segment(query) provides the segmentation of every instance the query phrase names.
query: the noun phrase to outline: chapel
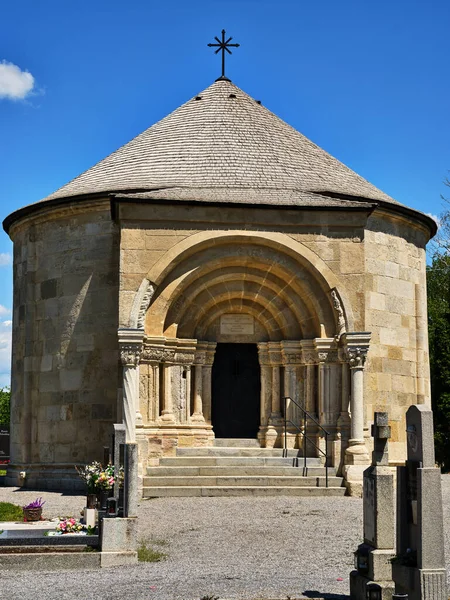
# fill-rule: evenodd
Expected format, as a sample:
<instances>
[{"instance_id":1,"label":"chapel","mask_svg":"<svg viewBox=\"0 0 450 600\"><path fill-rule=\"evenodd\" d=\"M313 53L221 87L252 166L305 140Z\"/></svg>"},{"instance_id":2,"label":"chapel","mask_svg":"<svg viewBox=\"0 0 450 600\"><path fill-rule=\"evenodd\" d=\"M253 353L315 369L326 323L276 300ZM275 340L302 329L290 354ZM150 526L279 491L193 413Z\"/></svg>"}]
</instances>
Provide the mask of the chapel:
<instances>
[{"instance_id":1,"label":"chapel","mask_svg":"<svg viewBox=\"0 0 450 600\"><path fill-rule=\"evenodd\" d=\"M314 458L323 453L322 427L329 433L328 464L345 477L348 489L359 484L370 459L370 427L375 410L388 410L391 428L390 457L394 464L405 460L405 412L411 404L430 403L426 294L425 245L437 230L433 219L397 202L302 135L223 76L159 122L49 196L8 216L2 225L14 243L14 283L11 436L11 461L6 479L9 484L72 490L79 483L73 466L101 459L115 423L125 423L129 440L138 442L140 473L183 448L211 448L218 442L249 440L260 449L288 448ZM306 445L300 430L305 410L315 420L309 432L316 444Z\"/></svg>"}]
</instances>

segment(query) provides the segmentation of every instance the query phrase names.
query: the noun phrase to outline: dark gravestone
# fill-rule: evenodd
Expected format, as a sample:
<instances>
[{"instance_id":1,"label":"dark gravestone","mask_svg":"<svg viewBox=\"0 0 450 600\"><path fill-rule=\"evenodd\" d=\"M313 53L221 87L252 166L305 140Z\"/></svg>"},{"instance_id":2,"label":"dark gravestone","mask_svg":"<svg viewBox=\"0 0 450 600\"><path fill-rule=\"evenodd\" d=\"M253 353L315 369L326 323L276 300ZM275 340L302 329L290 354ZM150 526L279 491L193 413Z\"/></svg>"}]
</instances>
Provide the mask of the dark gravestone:
<instances>
[{"instance_id":1,"label":"dark gravestone","mask_svg":"<svg viewBox=\"0 0 450 600\"><path fill-rule=\"evenodd\" d=\"M433 413L424 405L414 405L409 408L406 415L407 430L407 460L404 467L398 467L397 480L397 557L393 567L393 578L395 582L396 593L408 594L411 600L447 600L446 585L446 573L444 557L443 516L441 488L441 474L439 469L435 467L433 425Z\"/></svg>"},{"instance_id":2,"label":"dark gravestone","mask_svg":"<svg viewBox=\"0 0 450 600\"><path fill-rule=\"evenodd\" d=\"M10 456L10 432L8 426L0 425L0 461L9 460Z\"/></svg>"},{"instance_id":3,"label":"dark gravestone","mask_svg":"<svg viewBox=\"0 0 450 600\"><path fill-rule=\"evenodd\" d=\"M364 471L363 488L363 503L364 543L359 546L356 553L357 563L357 570L350 573L350 596L352 600L365 600L368 596L368 591L375 585L379 591L383 600L391 600L394 587L391 561L395 554L394 525L394 479L392 469L389 468L388 453L388 441L390 437L390 428L388 424L388 412L375 412L372 433L374 440L374 449L372 455L372 465Z\"/></svg>"}]
</instances>

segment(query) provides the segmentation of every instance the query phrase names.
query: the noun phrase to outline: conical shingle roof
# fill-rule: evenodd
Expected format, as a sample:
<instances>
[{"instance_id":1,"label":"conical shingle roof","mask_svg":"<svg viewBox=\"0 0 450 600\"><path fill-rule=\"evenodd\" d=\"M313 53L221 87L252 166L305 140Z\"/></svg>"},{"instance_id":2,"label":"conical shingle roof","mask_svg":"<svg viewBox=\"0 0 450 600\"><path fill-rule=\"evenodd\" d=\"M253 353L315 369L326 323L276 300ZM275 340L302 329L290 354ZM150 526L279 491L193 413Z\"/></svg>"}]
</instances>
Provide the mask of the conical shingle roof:
<instances>
[{"instance_id":1,"label":"conical shingle roof","mask_svg":"<svg viewBox=\"0 0 450 600\"><path fill-rule=\"evenodd\" d=\"M396 202L309 140L229 81L219 79L205 90L100 162L49 196L43 201L103 192L141 192L136 198L146 199L162 197L197 200L248 202L254 204L259 196L264 204L310 205L329 202L328 194L335 196L351 196L375 201Z\"/></svg>"}]
</instances>

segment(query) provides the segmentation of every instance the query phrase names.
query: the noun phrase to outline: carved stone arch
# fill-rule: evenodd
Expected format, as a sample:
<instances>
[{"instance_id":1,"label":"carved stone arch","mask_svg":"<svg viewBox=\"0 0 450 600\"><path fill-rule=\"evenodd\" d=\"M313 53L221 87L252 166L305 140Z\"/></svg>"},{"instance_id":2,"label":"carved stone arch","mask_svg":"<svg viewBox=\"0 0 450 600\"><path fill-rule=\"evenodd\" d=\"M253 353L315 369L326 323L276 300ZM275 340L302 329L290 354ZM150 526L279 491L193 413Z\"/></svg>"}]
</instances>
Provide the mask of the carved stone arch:
<instances>
[{"instance_id":1,"label":"carved stone arch","mask_svg":"<svg viewBox=\"0 0 450 600\"><path fill-rule=\"evenodd\" d=\"M300 242L296 241L284 234L272 232L243 232L239 230L224 231L202 232L195 234L177 244L155 263L147 275L147 280L153 281L158 285L162 282L171 270L184 259L212 245L222 245L228 242L238 244L244 242L254 242L261 245L274 247L292 257L309 269L311 273L321 285L323 290L328 293L328 301L333 307L330 291L334 288L338 289L342 307L345 317L347 329L351 331L354 327L354 318L351 303L345 291L341 288L339 278L317 254Z\"/></svg>"},{"instance_id":2,"label":"carved stone arch","mask_svg":"<svg viewBox=\"0 0 450 600\"><path fill-rule=\"evenodd\" d=\"M144 329L146 313L156 290L156 286L153 282L146 278L144 278L134 298L130 314L129 323L129 327L133 329Z\"/></svg>"}]
</instances>

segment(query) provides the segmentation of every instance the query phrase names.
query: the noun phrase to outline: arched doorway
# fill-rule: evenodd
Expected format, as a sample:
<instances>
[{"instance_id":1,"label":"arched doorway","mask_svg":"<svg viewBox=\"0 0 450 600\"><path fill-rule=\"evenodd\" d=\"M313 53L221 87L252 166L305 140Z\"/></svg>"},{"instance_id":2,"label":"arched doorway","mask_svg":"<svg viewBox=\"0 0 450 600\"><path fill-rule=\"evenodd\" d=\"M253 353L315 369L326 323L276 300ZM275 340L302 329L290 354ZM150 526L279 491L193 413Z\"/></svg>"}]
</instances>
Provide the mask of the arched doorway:
<instances>
[{"instance_id":1,"label":"arched doorway","mask_svg":"<svg viewBox=\"0 0 450 600\"><path fill-rule=\"evenodd\" d=\"M256 344L238 343L218 343L216 349L212 372L212 423L216 438L256 438L260 424L260 369Z\"/></svg>"}]
</instances>

